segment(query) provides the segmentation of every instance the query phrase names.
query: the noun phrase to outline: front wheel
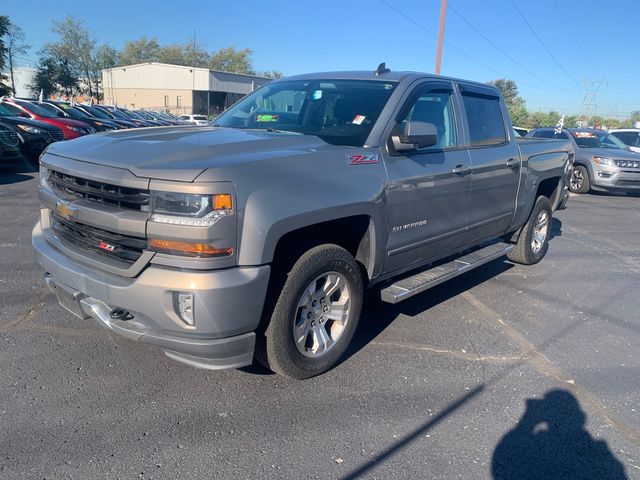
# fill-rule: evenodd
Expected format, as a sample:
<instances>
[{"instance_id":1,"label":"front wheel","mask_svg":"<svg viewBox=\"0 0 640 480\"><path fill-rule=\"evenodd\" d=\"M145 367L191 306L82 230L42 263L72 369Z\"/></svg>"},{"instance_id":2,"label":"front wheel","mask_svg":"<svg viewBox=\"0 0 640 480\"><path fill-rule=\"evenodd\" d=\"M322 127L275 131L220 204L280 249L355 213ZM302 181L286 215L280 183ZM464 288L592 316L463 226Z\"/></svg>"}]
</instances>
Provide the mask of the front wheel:
<instances>
[{"instance_id":1,"label":"front wheel","mask_svg":"<svg viewBox=\"0 0 640 480\"><path fill-rule=\"evenodd\" d=\"M273 311L263 337L259 338L257 348L261 350L257 356L267 367L277 373L291 378L302 379L313 377L330 369L339 361L354 336L362 308L364 287L362 275L358 264L351 254L337 245L326 244L312 248L300 257L288 274Z\"/></svg>"},{"instance_id":2,"label":"front wheel","mask_svg":"<svg viewBox=\"0 0 640 480\"><path fill-rule=\"evenodd\" d=\"M507 258L516 263L527 265L532 265L538 263L545 255L548 249L549 236L551 231L552 213L551 205L548 199L541 195L537 199L528 221L522 229L520 233L516 244L513 250L507 254Z\"/></svg>"},{"instance_id":3,"label":"front wheel","mask_svg":"<svg viewBox=\"0 0 640 480\"><path fill-rule=\"evenodd\" d=\"M590 192L590 182L588 170L583 166L577 165L573 167L570 175L569 184L569 190L574 193L579 193L581 194Z\"/></svg>"}]
</instances>

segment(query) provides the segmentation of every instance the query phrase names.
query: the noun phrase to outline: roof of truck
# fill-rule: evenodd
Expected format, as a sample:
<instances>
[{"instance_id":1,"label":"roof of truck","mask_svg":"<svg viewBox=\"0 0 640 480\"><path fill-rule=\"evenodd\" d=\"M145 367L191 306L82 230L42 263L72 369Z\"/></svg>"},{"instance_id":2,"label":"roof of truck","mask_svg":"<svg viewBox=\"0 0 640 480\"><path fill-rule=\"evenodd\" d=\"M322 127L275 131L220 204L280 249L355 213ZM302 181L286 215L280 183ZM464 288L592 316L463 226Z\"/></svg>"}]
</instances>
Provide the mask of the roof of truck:
<instances>
[{"instance_id":1,"label":"roof of truck","mask_svg":"<svg viewBox=\"0 0 640 480\"><path fill-rule=\"evenodd\" d=\"M410 71L389 71L377 75L374 71L334 71L330 72L321 72L304 74L284 77L279 81L296 80L373 80L399 82L409 78L432 78L435 80L442 80L468 83L492 89L498 90L491 85L480 82L420 72Z\"/></svg>"}]
</instances>

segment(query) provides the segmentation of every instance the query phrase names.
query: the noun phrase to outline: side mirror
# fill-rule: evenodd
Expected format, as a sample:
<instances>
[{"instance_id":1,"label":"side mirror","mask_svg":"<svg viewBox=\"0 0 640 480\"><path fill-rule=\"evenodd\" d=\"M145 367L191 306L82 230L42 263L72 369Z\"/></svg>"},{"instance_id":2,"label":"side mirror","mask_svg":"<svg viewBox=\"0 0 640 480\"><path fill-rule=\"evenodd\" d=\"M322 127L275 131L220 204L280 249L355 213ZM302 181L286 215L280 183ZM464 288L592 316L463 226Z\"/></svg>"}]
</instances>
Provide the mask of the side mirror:
<instances>
[{"instance_id":1,"label":"side mirror","mask_svg":"<svg viewBox=\"0 0 640 480\"><path fill-rule=\"evenodd\" d=\"M397 125L391 136L394 148L398 152L406 152L415 150L420 148L432 146L437 144L437 131L435 125L431 123L418 121L409 121Z\"/></svg>"}]
</instances>

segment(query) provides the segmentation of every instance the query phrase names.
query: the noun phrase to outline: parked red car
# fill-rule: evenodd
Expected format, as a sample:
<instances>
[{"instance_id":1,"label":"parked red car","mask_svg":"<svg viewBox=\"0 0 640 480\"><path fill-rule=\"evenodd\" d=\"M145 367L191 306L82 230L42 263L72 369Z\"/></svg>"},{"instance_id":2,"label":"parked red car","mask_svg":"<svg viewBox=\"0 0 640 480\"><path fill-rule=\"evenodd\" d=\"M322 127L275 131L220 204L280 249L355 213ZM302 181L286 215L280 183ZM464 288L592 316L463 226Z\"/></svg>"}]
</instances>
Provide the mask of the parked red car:
<instances>
[{"instance_id":1,"label":"parked red car","mask_svg":"<svg viewBox=\"0 0 640 480\"><path fill-rule=\"evenodd\" d=\"M71 139L97 132L94 128L83 122L76 120L55 116L55 114L39 106L37 102L32 102L14 98L5 98L2 103L8 108L14 110L17 116L27 116L32 119L44 122L62 129L65 141Z\"/></svg>"}]
</instances>

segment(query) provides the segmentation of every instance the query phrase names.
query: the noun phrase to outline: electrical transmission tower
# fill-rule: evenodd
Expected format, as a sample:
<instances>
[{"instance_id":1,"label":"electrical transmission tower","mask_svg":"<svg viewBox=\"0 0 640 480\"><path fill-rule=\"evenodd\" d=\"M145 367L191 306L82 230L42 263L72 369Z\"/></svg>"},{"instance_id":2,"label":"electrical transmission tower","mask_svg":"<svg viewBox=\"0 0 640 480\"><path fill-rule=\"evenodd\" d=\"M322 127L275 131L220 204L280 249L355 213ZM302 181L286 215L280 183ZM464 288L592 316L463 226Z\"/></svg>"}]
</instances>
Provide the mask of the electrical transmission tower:
<instances>
[{"instance_id":1,"label":"electrical transmission tower","mask_svg":"<svg viewBox=\"0 0 640 480\"><path fill-rule=\"evenodd\" d=\"M600 80L584 80L580 82L585 91L581 116L585 116L589 118L596 115L598 107L596 100L597 95L602 86L606 86L608 85L604 78Z\"/></svg>"}]
</instances>

